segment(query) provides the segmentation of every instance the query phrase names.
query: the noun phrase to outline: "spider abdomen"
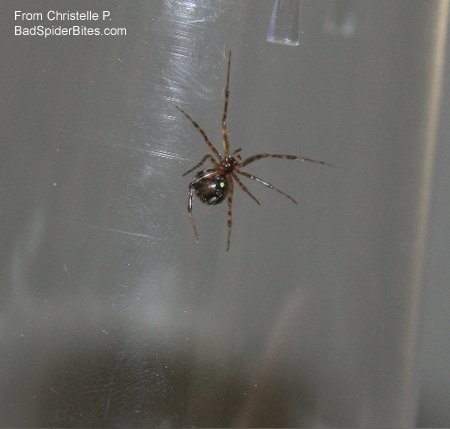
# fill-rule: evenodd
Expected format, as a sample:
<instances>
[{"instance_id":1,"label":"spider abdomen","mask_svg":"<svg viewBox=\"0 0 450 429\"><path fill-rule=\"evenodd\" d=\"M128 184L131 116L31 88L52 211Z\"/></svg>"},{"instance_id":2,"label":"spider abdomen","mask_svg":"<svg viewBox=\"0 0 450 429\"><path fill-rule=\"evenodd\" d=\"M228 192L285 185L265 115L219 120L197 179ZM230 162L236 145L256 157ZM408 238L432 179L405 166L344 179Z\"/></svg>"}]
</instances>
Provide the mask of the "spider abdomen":
<instances>
[{"instance_id":1,"label":"spider abdomen","mask_svg":"<svg viewBox=\"0 0 450 429\"><path fill-rule=\"evenodd\" d=\"M218 204L224 200L228 193L228 181L226 176L222 174L218 174L216 169L206 169L197 173L192 184L198 198L204 203L210 205Z\"/></svg>"}]
</instances>

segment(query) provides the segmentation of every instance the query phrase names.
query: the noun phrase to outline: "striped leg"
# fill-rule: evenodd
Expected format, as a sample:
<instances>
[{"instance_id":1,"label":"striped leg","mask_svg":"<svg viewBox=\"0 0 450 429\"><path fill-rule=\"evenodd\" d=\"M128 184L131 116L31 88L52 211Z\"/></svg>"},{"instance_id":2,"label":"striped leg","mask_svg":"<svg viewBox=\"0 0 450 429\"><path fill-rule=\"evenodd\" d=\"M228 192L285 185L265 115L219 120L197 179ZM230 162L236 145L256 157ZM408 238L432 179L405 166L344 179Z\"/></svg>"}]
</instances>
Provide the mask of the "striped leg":
<instances>
[{"instance_id":1,"label":"striped leg","mask_svg":"<svg viewBox=\"0 0 450 429\"><path fill-rule=\"evenodd\" d=\"M291 155L269 154L259 154L250 157L244 160L240 165L242 167L262 158L275 158L286 159L304 161L309 162L316 163L333 167L335 167L332 165L324 162L302 157L295 156Z\"/></svg>"},{"instance_id":2,"label":"striped leg","mask_svg":"<svg viewBox=\"0 0 450 429\"><path fill-rule=\"evenodd\" d=\"M192 182L189 186L188 197L188 212L192 227L193 227L197 242L198 242L198 234L193 217L192 211L193 203L193 184Z\"/></svg>"},{"instance_id":3,"label":"striped leg","mask_svg":"<svg viewBox=\"0 0 450 429\"><path fill-rule=\"evenodd\" d=\"M233 180L229 180L228 199L228 210L227 219L228 231L227 246L227 250L228 252L230 246L230 242L232 223L232 209L233 189Z\"/></svg>"},{"instance_id":4,"label":"striped leg","mask_svg":"<svg viewBox=\"0 0 450 429\"><path fill-rule=\"evenodd\" d=\"M276 191L282 195L286 197L296 204L298 204L297 201L285 193L275 187L269 183L255 176L245 172L239 170L237 173L245 176L260 183L269 188Z\"/></svg>"},{"instance_id":5,"label":"striped leg","mask_svg":"<svg viewBox=\"0 0 450 429\"><path fill-rule=\"evenodd\" d=\"M224 157L226 157L229 153L228 134L226 125L227 111L228 107L229 89L230 61L231 63L231 50L229 53L227 73L227 77L224 98L225 96L224 106L224 110L222 120L222 129L223 141Z\"/></svg>"},{"instance_id":6,"label":"striped leg","mask_svg":"<svg viewBox=\"0 0 450 429\"><path fill-rule=\"evenodd\" d=\"M181 107L175 106L179 111L185 115L199 132L200 132L208 146L217 157L220 162L222 159L219 153L212 143L211 143L206 134L198 124L198 123L193 120L190 115L189 115L180 108Z\"/></svg>"},{"instance_id":7,"label":"striped leg","mask_svg":"<svg viewBox=\"0 0 450 429\"><path fill-rule=\"evenodd\" d=\"M188 212L192 227L193 227L194 231L197 241L198 243L198 233L195 224L192 212L193 204L193 199L194 185L204 179L215 175L214 171L209 172L205 173L202 176L195 179L190 183L188 190Z\"/></svg>"},{"instance_id":8,"label":"striped leg","mask_svg":"<svg viewBox=\"0 0 450 429\"><path fill-rule=\"evenodd\" d=\"M240 180L237 175L233 173L232 176L236 181L243 191L247 193L259 206L260 204L260 203L248 190L245 186Z\"/></svg>"},{"instance_id":9,"label":"striped leg","mask_svg":"<svg viewBox=\"0 0 450 429\"><path fill-rule=\"evenodd\" d=\"M194 167L189 170L182 175L185 176L196 169L203 165L206 160L209 159L210 159L213 164L217 167L219 166L215 159L210 155L208 154Z\"/></svg>"}]
</instances>

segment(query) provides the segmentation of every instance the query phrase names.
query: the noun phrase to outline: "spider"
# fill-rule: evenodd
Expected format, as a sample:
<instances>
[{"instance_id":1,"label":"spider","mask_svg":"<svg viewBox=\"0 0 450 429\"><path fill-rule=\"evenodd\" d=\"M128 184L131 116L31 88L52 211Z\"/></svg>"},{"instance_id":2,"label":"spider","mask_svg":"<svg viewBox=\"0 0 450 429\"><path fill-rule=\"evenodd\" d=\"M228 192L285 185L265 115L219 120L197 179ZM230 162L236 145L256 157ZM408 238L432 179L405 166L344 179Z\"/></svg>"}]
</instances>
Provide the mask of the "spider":
<instances>
[{"instance_id":1,"label":"spider","mask_svg":"<svg viewBox=\"0 0 450 429\"><path fill-rule=\"evenodd\" d=\"M250 192L237 176L241 175L256 181L290 199L293 203L298 204L293 198L269 183L240 169L255 161L265 158L275 158L305 161L333 167L331 164L299 156L276 154L259 154L248 157L242 161L241 157L238 153L241 149L236 150L230 154L227 128L226 122L229 96L229 84L231 57L231 50L228 57L227 75L224 98L224 107L222 119L222 134L223 156L210 141L204 131L193 118L179 107L175 106L180 112L184 114L187 118L201 134L207 145L214 155L206 154L198 164L182 175L185 176L203 165L208 159L213 164L213 168L207 168L198 172L190 183L188 190L188 212L195 235L198 242L198 234L192 213L194 192L203 204L214 205L221 203L228 195L228 208L227 223L228 227L227 246L227 251L229 250L232 224L232 208L234 181L260 206L260 203Z\"/></svg>"}]
</instances>

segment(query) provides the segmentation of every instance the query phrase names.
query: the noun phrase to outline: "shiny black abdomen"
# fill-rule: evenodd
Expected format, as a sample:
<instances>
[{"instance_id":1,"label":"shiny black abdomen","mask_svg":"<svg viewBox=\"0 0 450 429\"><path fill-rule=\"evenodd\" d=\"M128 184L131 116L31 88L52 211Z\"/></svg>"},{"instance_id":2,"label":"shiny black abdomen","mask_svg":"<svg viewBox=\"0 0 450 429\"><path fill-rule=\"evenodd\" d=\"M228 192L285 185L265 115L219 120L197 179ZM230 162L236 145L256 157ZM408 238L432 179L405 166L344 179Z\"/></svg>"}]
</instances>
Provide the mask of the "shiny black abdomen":
<instances>
[{"instance_id":1,"label":"shiny black abdomen","mask_svg":"<svg viewBox=\"0 0 450 429\"><path fill-rule=\"evenodd\" d=\"M228 181L225 175L219 174L218 175L215 169L205 169L196 174L193 183L193 187L197 196L203 203L211 205L219 204L221 202L225 199L228 193Z\"/></svg>"}]
</instances>

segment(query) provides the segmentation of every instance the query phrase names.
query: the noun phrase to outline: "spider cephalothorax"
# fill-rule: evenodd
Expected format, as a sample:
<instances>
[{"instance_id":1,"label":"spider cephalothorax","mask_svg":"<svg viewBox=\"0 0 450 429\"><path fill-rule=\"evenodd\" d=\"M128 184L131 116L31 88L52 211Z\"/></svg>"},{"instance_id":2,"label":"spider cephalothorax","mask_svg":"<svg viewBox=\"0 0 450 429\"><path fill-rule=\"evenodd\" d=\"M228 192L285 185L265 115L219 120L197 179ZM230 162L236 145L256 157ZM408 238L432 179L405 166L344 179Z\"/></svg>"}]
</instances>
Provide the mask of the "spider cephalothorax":
<instances>
[{"instance_id":1,"label":"spider cephalothorax","mask_svg":"<svg viewBox=\"0 0 450 429\"><path fill-rule=\"evenodd\" d=\"M213 168L203 169L195 175L189 186L188 199L188 211L191 223L198 240L198 235L192 213L193 197L194 192L203 203L211 205L220 204L228 195L228 215L227 219L228 227L227 250L229 250L232 224L232 206L233 190L234 180L246 194L247 193L257 204L261 203L254 197L240 180L237 174L247 177L260 183L267 187L276 191L297 204L294 199L267 182L253 175L241 170L241 168L257 160L264 158L274 158L298 160L316 163L329 166L333 165L324 162L302 157L290 155L268 154L260 154L249 157L241 161L241 156L236 154L242 150L238 149L230 154L226 121L228 105L231 52L229 53L225 94L225 98L224 109L222 119L222 131L223 155L216 149L200 126L185 112L177 106L175 107L184 114L201 134L213 154L206 154L199 163L182 175L185 176L203 165L207 159L213 163Z\"/></svg>"}]
</instances>

